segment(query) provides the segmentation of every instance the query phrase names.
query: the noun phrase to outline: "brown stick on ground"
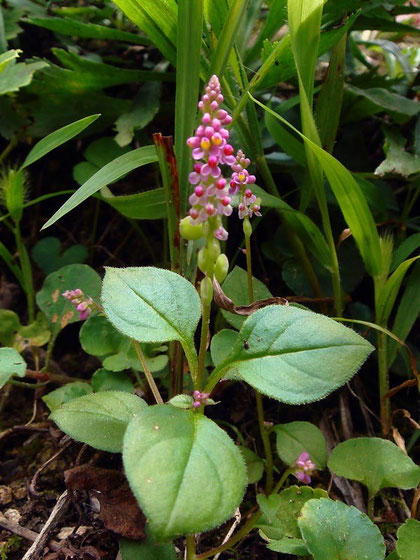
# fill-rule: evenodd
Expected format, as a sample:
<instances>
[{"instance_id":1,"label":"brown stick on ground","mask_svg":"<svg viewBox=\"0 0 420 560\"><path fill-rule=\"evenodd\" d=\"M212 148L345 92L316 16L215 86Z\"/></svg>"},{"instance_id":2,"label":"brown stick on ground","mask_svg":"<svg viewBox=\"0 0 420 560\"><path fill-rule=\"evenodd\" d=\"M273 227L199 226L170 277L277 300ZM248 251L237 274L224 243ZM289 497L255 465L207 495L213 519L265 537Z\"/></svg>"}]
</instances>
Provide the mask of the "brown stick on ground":
<instances>
[{"instance_id":1,"label":"brown stick on ground","mask_svg":"<svg viewBox=\"0 0 420 560\"><path fill-rule=\"evenodd\" d=\"M64 514L69 504L69 501L67 491L65 491L59 498L43 528L30 548L25 554L22 560L38 560L41 554L51 532L54 528L55 524L59 521L60 517Z\"/></svg>"},{"instance_id":2,"label":"brown stick on ground","mask_svg":"<svg viewBox=\"0 0 420 560\"><path fill-rule=\"evenodd\" d=\"M25 527L20 526L19 524L10 522L4 518L0 520L0 528L1 528L19 536L33 543L39 537L38 533L29 529ZM54 552L60 549L62 545L57 541L53 540L49 541L48 545Z\"/></svg>"}]
</instances>

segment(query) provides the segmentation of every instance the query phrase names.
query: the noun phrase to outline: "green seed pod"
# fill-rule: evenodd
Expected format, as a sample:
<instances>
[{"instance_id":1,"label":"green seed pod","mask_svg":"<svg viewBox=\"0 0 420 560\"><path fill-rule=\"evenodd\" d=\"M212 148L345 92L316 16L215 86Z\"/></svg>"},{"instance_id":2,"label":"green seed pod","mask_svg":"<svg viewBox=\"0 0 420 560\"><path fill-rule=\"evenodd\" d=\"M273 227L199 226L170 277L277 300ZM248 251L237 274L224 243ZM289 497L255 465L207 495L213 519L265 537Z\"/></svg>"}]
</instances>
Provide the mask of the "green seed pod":
<instances>
[{"instance_id":1,"label":"green seed pod","mask_svg":"<svg viewBox=\"0 0 420 560\"><path fill-rule=\"evenodd\" d=\"M6 169L2 174L0 181L1 195L3 202L14 221L19 222L22 217L25 194L25 175L22 170Z\"/></svg>"},{"instance_id":2,"label":"green seed pod","mask_svg":"<svg viewBox=\"0 0 420 560\"><path fill-rule=\"evenodd\" d=\"M222 254L220 254L216 261L214 270L214 274L218 282L221 284L227 276L229 268L229 261L227 257L223 252Z\"/></svg>"},{"instance_id":3,"label":"green seed pod","mask_svg":"<svg viewBox=\"0 0 420 560\"><path fill-rule=\"evenodd\" d=\"M206 248L204 247L198 252L198 256L197 261L199 269L205 274L207 273L208 263L208 253Z\"/></svg>"},{"instance_id":4,"label":"green seed pod","mask_svg":"<svg viewBox=\"0 0 420 560\"><path fill-rule=\"evenodd\" d=\"M202 301L204 305L210 305L212 301L213 297L213 288L211 280L206 276L201 282L200 287L200 296Z\"/></svg>"},{"instance_id":5,"label":"green seed pod","mask_svg":"<svg viewBox=\"0 0 420 560\"><path fill-rule=\"evenodd\" d=\"M213 259L212 260L214 264L216 260L221 253L221 251L220 242L215 238L213 237L207 240L207 249L209 257L209 258Z\"/></svg>"},{"instance_id":6,"label":"green seed pod","mask_svg":"<svg viewBox=\"0 0 420 560\"><path fill-rule=\"evenodd\" d=\"M195 225L191 223L190 218L187 216L180 221L179 230L180 234L184 239L191 240L197 240L204 236L203 229L203 223Z\"/></svg>"}]
</instances>

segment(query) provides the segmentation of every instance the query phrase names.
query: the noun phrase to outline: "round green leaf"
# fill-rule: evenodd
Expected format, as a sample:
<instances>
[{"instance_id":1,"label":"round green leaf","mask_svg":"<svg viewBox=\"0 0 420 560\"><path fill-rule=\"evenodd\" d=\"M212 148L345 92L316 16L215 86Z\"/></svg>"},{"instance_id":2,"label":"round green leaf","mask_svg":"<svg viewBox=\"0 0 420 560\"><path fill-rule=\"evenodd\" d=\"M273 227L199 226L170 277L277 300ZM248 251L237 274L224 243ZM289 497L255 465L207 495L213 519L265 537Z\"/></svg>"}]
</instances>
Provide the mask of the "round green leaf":
<instances>
[{"instance_id":1,"label":"round green leaf","mask_svg":"<svg viewBox=\"0 0 420 560\"><path fill-rule=\"evenodd\" d=\"M353 506L348 506L344 503L327 499L309 500L302 509L298 522L299 527L307 548L315 560L383 560L385 555L385 545L379 529L368 517Z\"/></svg>"},{"instance_id":2,"label":"round green leaf","mask_svg":"<svg viewBox=\"0 0 420 560\"><path fill-rule=\"evenodd\" d=\"M414 519L408 519L398 530L397 535L398 539L396 547L399 556L401 560L420 560L420 522Z\"/></svg>"},{"instance_id":3,"label":"round green leaf","mask_svg":"<svg viewBox=\"0 0 420 560\"><path fill-rule=\"evenodd\" d=\"M99 300L101 287L101 280L99 276L92 268L87 265L79 264L70 264L49 275L45 280L42 289L37 293L36 300L39 307L44 313L52 324L53 331L57 332L68 324L79 321L79 314L71 303L62 296L63 291L80 288L87 297L91 297L95 300Z\"/></svg>"},{"instance_id":4,"label":"round green leaf","mask_svg":"<svg viewBox=\"0 0 420 560\"><path fill-rule=\"evenodd\" d=\"M319 469L325 468L327 463L326 446L325 438L319 428L308 422L296 421L291 423L275 425L273 429L276 433L277 437L276 443L277 451L280 457L286 464L291 465L294 463L301 453L305 451L309 453L311 459Z\"/></svg>"},{"instance_id":5,"label":"round green leaf","mask_svg":"<svg viewBox=\"0 0 420 560\"><path fill-rule=\"evenodd\" d=\"M314 313L308 310L292 306L268 306L251 315L243 325L231 353L216 369L226 371L234 367L240 377L262 393L289 404L301 404L321 399L342 385L352 377L373 350L373 346L354 331L325 316Z\"/></svg>"},{"instance_id":6,"label":"round green leaf","mask_svg":"<svg viewBox=\"0 0 420 560\"><path fill-rule=\"evenodd\" d=\"M0 348L0 389L14 374L20 377L24 377L26 370L26 363L22 356L13 348Z\"/></svg>"},{"instance_id":7,"label":"round green leaf","mask_svg":"<svg viewBox=\"0 0 420 560\"><path fill-rule=\"evenodd\" d=\"M60 429L76 440L88 444L97 449L113 452L121 452L124 434L131 419L138 414L148 405L138 397L125 392L113 391L106 391L86 395L68 402L52 413L51 417Z\"/></svg>"},{"instance_id":8,"label":"round green leaf","mask_svg":"<svg viewBox=\"0 0 420 560\"><path fill-rule=\"evenodd\" d=\"M126 475L133 491L150 524L155 537L160 540L168 540L176 536L202 532L218 526L232 516L235 509L241 502L246 484L246 469L240 452L225 432L204 415L166 405L156 405L143 410L129 425L124 438L123 457Z\"/></svg>"},{"instance_id":9,"label":"round green leaf","mask_svg":"<svg viewBox=\"0 0 420 560\"><path fill-rule=\"evenodd\" d=\"M407 489L416 487L420 482L420 469L398 446L387 440L379 438L371 438L363 437L351 439L339 444L333 451L328 462L329 468L336 474L363 483L372 494L376 494L381 488L392 487Z\"/></svg>"},{"instance_id":10,"label":"round green leaf","mask_svg":"<svg viewBox=\"0 0 420 560\"><path fill-rule=\"evenodd\" d=\"M288 537L300 539L301 535L298 524L298 519L303 506L308 501L323 498L328 498L327 492L321 489L316 489L306 486L292 486L282 491L278 496L269 496L268 498L262 495L258 495L258 502L264 514L260 521L258 526L266 536L270 539L280 540L284 537Z\"/></svg>"},{"instance_id":11,"label":"round green leaf","mask_svg":"<svg viewBox=\"0 0 420 560\"><path fill-rule=\"evenodd\" d=\"M170 271L151 267L137 267L121 269L107 267L103 285L102 296L104 308L108 318L115 327L124 334L141 342L162 342L176 340L186 342L191 345L194 333L200 317L201 310L200 299L193 285L181 276Z\"/></svg>"},{"instance_id":12,"label":"round green leaf","mask_svg":"<svg viewBox=\"0 0 420 560\"><path fill-rule=\"evenodd\" d=\"M82 263L87 259L88 253L87 248L81 245L73 245L61 253L61 244L59 239L55 237L45 237L36 243L31 252L33 259L44 272L48 274L58 270L64 266L71 264L77 264Z\"/></svg>"}]
</instances>

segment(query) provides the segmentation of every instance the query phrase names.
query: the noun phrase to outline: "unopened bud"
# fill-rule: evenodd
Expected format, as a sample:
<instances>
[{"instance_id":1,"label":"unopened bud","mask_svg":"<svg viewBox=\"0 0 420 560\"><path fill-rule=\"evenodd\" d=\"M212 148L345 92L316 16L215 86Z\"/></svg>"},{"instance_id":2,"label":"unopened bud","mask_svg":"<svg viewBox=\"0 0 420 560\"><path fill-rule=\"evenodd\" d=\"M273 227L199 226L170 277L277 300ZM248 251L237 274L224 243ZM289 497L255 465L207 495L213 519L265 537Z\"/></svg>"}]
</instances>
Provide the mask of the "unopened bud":
<instances>
[{"instance_id":1,"label":"unopened bud","mask_svg":"<svg viewBox=\"0 0 420 560\"><path fill-rule=\"evenodd\" d=\"M220 284L224 281L228 273L229 267L229 261L227 257L224 253L223 253L218 256L218 257L216 261L214 270L214 274L217 280Z\"/></svg>"},{"instance_id":2,"label":"unopened bud","mask_svg":"<svg viewBox=\"0 0 420 560\"><path fill-rule=\"evenodd\" d=\"M245 237L249 238L252 234L252 226L250 222L248 217L246 217L243 222L243 230Z\"/></svg>"},{"instance_id":3,"label":"unopened bud","mask_svg":"<svg viewBox=\"0 0 420 560\"><path fill-rule=\"evenodd\" d=\"M191 218L187 216L181 220L179 226L180 234L184 239L191 240L195 240L199 239L204 236L203 231L202 223L198 224L192 224L190 219Z\"/></svg>"},{"instance_id":4,"label":"unopened bud","mask_svg":"<svg viewBox=\"0 0 420 560\"><path fill-rule=\"evenodd\" d=\"M200 288L200 296L203 303L203 305L207 306L211 304L213 297L213 288L212 283L209 277L207 276L201 281Z\"/></svg>"}]
</instances>

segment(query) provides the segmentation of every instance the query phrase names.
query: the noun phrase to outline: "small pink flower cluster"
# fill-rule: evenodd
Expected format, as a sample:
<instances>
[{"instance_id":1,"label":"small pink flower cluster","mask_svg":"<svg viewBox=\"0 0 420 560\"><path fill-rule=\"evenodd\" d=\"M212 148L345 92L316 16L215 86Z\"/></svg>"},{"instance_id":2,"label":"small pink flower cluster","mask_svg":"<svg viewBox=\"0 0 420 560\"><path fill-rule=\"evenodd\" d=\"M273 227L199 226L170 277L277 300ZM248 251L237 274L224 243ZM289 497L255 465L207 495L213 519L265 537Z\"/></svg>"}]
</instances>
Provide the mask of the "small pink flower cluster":
<instances>
[{"instance_id":1,"label":"small pink flower cluster","mask_svg":"<svg viewBox=\"0 0 420 560\"><path fill-rule=\"evenodd\" d=\"M309 453L305 451L300 454L296 461L294 466L295 470L294 473L298 480L303 483L308 484L312 481L310 476L316 469L316 465L311 461L309 457Z\"/></svg>"},{"instance_id":2,"label":"small pink flower cluster","mask_svg":"<svg viewBox=\"0 0 420 560\"><path fill-rule=\"evenodd\" d=\"M197 390L196 389L193 393L194 400L193 407L195 408L199 408L202 404L206 404L206 401L210 395L209 393L201 393Z\"/></svg>"},{"instance_id":3,"label":"small pink flower cluster","mask_svg":"<svg viewBox=\"0 0 420 560\"><path fill-rule=\"evenodd\" d=\"M191 206L189 213L192 224L200 224L212 217L223 216L230 216L233 210L231 204L231 195L243 190L243 202L239 214L242 219L245 215L252 216L252 212L258 215L259 208L256 198L249 189L243 189L244 185L255 183L255 177L249 174L246 168L249 164L249 159L245 158L241 151L235 158L233 147L228 143L229 133L226 127L232 121L232 117L224 110L220 108L223 98L218 77L213 74L198 105L203 115L200 124L196 130L195 135L187 140L187 144L192 150L192 157L196 161L193 172L189 176L189 183L194 186L194 191L189 198ZM220 240L227 240L228 232L222 227L220 219L214 222L214 236ZM229 165L234 171L230 187L222 174L221 165ZM232 190L232 183L238 186Z\"/></svg>"},{"instance_id":4,"label":"small pink flower cluster","mask_svg":"<svg viewBox=\"0 0 420 560\"><path fill-rule=\"evenodd\" d=\"M61 295L70 302L76 309L80 313L79 318L82 320L86 320L96 306L93 301L91 297L86 297L81 289L77 289L73 290L67 290Z\"/></svg>"},{"instance_id":5,"label":"small pink flower cluster","mask_svg":"<svg viewBox=\"0 0 420 560\"><path fill-rule=\"evenodd\" d=\"M249 166L250 162L249 158L246 158L242 150L238 150L235 160L235 163L231 166L233 171L232 177L230 182L229 195L235 195L239 193L240 199L238 209L239 218L243 219L248 215L250 219L253 214L261 217L260 208L260 200L252 192L249 186L255 183L256 178L248 172L247 167Z\"/></svg>"}]
</instances>

